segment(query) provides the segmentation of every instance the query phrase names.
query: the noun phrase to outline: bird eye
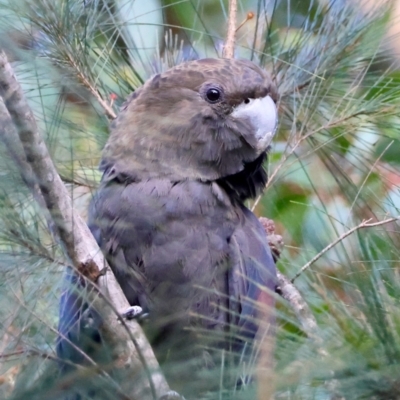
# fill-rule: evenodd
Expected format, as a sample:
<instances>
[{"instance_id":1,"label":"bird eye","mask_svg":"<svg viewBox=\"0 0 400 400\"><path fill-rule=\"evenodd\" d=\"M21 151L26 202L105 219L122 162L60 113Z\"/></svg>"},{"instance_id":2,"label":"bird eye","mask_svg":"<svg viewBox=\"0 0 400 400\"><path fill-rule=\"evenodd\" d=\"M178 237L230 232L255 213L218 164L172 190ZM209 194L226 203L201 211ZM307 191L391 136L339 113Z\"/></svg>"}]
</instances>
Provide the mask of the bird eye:
<instances>
[{"instance_id":1,"label":"bird eye","mask_svg":"<svg viewBox=\"0 0 400 400\"><path fill-rule=\"evenodd\" d=\"M219 89L215 88L211 88L207 90L206 94L206 98L210 103L214 103L218 101L219 100L221 96L221 92Z\"/></svg>"},{"instance_id":2,"label":"bird eye","mask_svg":"<svg viewBox=\"0 0 400 400\"><path fill-rule=\"evenodd\" d=\"M247 97L244 101L245 104L249 104L250 103L250 99L248 98Z\"/></svg>"}]
</instances>

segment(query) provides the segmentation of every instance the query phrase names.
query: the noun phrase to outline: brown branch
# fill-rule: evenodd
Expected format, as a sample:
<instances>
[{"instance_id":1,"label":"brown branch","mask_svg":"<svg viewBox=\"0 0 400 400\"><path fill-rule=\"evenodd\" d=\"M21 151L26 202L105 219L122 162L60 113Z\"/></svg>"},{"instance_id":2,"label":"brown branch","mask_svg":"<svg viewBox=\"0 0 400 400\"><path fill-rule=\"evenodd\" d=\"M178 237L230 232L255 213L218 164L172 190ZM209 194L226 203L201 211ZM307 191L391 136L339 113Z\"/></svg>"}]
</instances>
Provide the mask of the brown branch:
<instances>
[{"instance_id":1,"label":"brown branch","mask_svg":"<svg viewBox=\"0 0 400 400\"><path fill-rule=\"evenodd\" d=\"M111 105L110 105L104 100L99 92L90 82L70 54L67 54L67 57L70 64L75 70L81 83L88 89L97 100L105 112L108 118L112 119L116 119L116 114Z\"/></svg>"},{"instance_id":2,"label":"brown branch","mask_svg":"<svg viewBox=\"0 0 400 400\"><path fill-rule=\"evenodd\" d=\"M400 216L396 217L387 219L373 223L369 223L371 219L366 220L346 232L340 236L334 241L328 245L301 268L291 280L292 283L307 269L327 252L337 244L353 233L360 229L375 227L400 220Z\"/></svg>"},{"instance_id":3,"label":"brown branch","mask_svg":"<svg viewBox=\"0 0 400 400\"><path fill-rule=\"evenodd\" d=\"M83 179L77 179L73 177L69 177L61 173L59 174L63 182L67 184L72 184L72 185L85 187L91 189L97 189L98 187L98 183L97 185L94 181L90 182L89 180L85 182Z\"/></svg>"},{"instance_id":4,"label":"brown branch","mask_svg":"<svg viewBox=\"0 0 400 400\"><path fill-rule=\"evenodd\" d=\"M4 52L0 52L0 95L5 103L0 103L0 120L8 122L0 127L0 137L9 149L20 169L23 177L39 204L43 207L50 224L55 228L51 231L61 243L64 251L74 268L92 281L97 281L100 296L95 296L94 301L101 304L95 308L101 311L104 322L101 326L101 333L109 342L113 357L121 371L135 371L134 374L145 368L151 378L140 384L132 379L126 382L134 398L148 399L161 397L169 392L169 387L160 371L158 363L150 346L139 324L135 321L126 321L120 322L115 310L122 311L128 308L129 304L90 231L85 223L74 210L68 193L56 170L43 139L39 133L35 119Z\"/></svg>"},{"instance_id":5,"label":"brown branch","mask_svg":"<svg viewBox=\"0 0 400 400\"><path fill-rule=\"evenodd\" d=\"M277 270L278 284L275 291L289 303L290 307L294 312L301 325L303 330L309 338L316 340L320 340L317 335L318 325L310 309L298 290L285 275L278 271ZM261 217L259 219L266 233L268 242L272 252L275 263L279 258L284 246L283 240L281 236L275 233L275 225L273 221L267 218Z\"/></svg>"},{"instance_id":6,"label":"brown branch","mask_svg":"<svg viewBox=\"0 0 400 400\"><path fill-rule=\"evenodd\" d=\"M254 13L250 11L251 12L248 12L244 20L240 23L238 27L237 27L235 32L237 33L248 21L254 18Z\"/></svg>"},{"instance_id":7,"label":"brown branch","mask_svg":"<svg viewBox=\"0 0 400 400\"><path fill-rule=\"evenodd\" d=\"M228 26L227 33L222 56L224 58L234 58L235 37L236 31L237 7L237 0L229 0L229 5Z\"/></svg>"},{"instance_id":8,"label":"brown branch","mask_svg":"<svg viewBox=\"0 0 400 400\"><path fill-rule=\"evenodd\" d=\"M288 302L291 308L294 312L301 325L303 330L309 338L320 340L320 339L317 335L318 327L317 323L310 309L298 290L288 278L283 274L278 271L278 286L275 291L284 299Z\"/></svg>"},{"instance_id":9,"label":"brown branch","mask_svg":"<svg viewBox=\"0 0 400 400\"><path fill-rule=\"evenodd\" d=\"M45 206L45 202L39 187L37 184L34 174L30 165L27 161L21 142L15 140L17 134L16 129L13 123L10 115L2 98L0 96L0 138L6 146L10 156L11 156L19 169L23 181L30 189L33 196L36 201L45 212L47 212L46 219L49 223L49 214ZM48 228L53 232L53 223L51 222Z\"/></svg>"},{"instance_id":10,"label":"brown branch","mask_svg":"<svg viewBox=\"0 0 400 400\"><path fill-rule=\"evenodd\" d=\"M32 349L24 349L20 350L17 350L12 352L6 353L1 353L0 355L0 359L8 359L8 358L21 356L23 355L28 357L33 356L37 356L44 359L50 359L54 361L58 361L60 360L56 357L48 353Z\"/></svg>"},{"instance_id":11,"label":"brown branch","mask_svg":"<svg viewBox=\"0 0 400 400\"><path fill-rule=\"evenodd\" d=\"M17 359L22 356L27 357L37 357L41 358L45 360L49 360L53 361L57 363L62 363L70 366L80 368L76 364L71 361L67 360L63 360L53 354L42 351L35 349L22 349L20 350L16 350L12 352L6 353L0 353L0 359L6 359L13 358ZM54 365L52 363L52 368ZM80 367L81 369L84 367Z\"/></svg>"},{"instance_id":12,"label":"brown branch","mask_svg":"<svg viewBox=\"0 0 400 400\"><path fill-rule=\"evenodd\" d=\"M288 304L295 314L301 325L303 330L309 338L313 340L318 346L318 351L321 356L324 356L328 353L321 347L322 341L318 334L318 325L310 309L298 290L289 280L285 275L277 271L278 284L275 290ZM261 217L259 219L265 231L270 248L275 262L279 259L282 250L284 245L282 237L275 233L275 225L273 221L267 218ZM258 390L259 394L258 399L261 400L273 398L271 386L271 379L272 373L269 369L264 369L267 373L261 374L259 370ZM271 352L261 353L261 359L258 363L258 369L264 365L270 365L271 359Z\"/></svg>"}]
</instances>

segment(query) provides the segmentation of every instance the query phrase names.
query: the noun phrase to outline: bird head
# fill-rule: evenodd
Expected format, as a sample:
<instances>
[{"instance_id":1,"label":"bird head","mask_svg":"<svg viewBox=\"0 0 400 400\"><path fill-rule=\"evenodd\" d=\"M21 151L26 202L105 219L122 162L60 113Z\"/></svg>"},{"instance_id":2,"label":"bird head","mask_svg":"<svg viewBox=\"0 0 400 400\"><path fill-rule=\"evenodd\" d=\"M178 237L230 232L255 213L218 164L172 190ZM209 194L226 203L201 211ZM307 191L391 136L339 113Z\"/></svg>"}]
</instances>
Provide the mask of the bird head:
<instances>
[{"instance_id":1,"label":"bird head","mask_svg":"<svg viewBox=\"0 0 400 400\"><path fill-rule=\"evenodd\" d=\"M244 170L246 164L253 162L266 152L275 132L277 124L277 111L276 104L278 96L276 87L268 73L250 61L229 59L202 59L181 64L161 74L155 75L129 97L112 126L109 140L104 150L101 168L128 177L132 180L139 180L164 177L172 180L193 179L212 181L239 173Z\"/></svg>"}]
</instances>

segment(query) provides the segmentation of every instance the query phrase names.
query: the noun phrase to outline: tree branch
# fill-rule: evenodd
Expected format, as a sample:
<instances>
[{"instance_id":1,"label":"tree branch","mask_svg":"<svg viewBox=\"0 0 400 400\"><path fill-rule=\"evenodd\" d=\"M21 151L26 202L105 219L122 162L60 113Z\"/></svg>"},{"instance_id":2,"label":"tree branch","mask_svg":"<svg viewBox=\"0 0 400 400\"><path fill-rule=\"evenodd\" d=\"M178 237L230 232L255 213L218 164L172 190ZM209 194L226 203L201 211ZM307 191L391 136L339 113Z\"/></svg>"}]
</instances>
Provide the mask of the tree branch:
<instances>
[{"instance_id":1,"label":"tree branch","mask_svg":"<svg viewBox=\"0 0 400 400\"><path fill-rule=\"evenodd\" d=\"M278 286L275 291L284 298L290 305L301 325L303 330L309 338L320 340L317 335L318 327L317 323L310 309L298 290L285 275L278 271L277 273L278 277Z\"/></svg>"},{"instance_id":2,"label":"tree branch","mask_svg":"<svg viewBox=\"0 0 400 400\"><path fill-rule=\"evenodd\" d=\"M103 109L108 118L112 120L116 118L116 114L111 105L108 104L103 98L99 92L90 82L87 78L84 73L82 73L81 69L70 54L67 54L67 58L70 64L75 70L78 76L78 78L81 82L91 93L97 100L100 105Z\"/></svg>"},{"instance_id":3,"label":"tree branch","mask_svg":"<svg viewBox=\"0 0 400 400\"><path fill-rule=\"evenodd\" d=\"M237 0L230 0L229 5L228 28L222 56L224 58L234 58L235 37L236 31L237 8Z\"/></svg>"},{"instance_id":4,"label":"tree branch","mask_svg":"<svg viewBox=\"0 0 400 400\"><path fill-rule=\"evenodd\" d=\"M140 384L132 378L129 383L129 390L133 397L142 399L159 398L169 393L169 387L160 371L158 363L150 346L139 324L135 321L119 321L116 311L122 311L128 308L129 304L90 231L73 207L68 193L59 176L37 127L36 121L4 52L0 52L0 95L5 103L0 102L0 122L4 122L0 127L0 135L20 169L23 178L39 204L43 207L53 234L60 242L66 255L76 270L89 279L98 290L94 301L103 303L95 309L102 311L101 333L109 341L116 367L123 371L147 371L151 378Z\"/></svg>"},{"instance_id":5,"label":"tree branch","mask_svg":"<svg viewBox=\"0 0 400 400\"><path fill-rule=\"evenodd\" d=\"M370 219L364 221L358 225L349 230L340 236L334 241L327 246L302 267L291 280L292 283L307 269L327 252L337 244L353 233L360 229L374 227L382 225L400 220L400 216L391 218L380 221L373 223L369 223Z\"/></svg>"},{"instance_id":6,"label":"tree branch","mask_svg":"<svg viewBox=\"0 0 400 400\"><path fill-rule=\"evenodd\" d=\"M296 287L290 281L286 276L279 271L277 271L278 281L278 286L276 287L276 291L282 298L286 300L295 314L301 325L303 330L309 338L320 342L320 340L317 334L318 326L316 321L309 307ZM275 225L273 221L267 218L261 217L259 219L266 233L268 242L272 252L275 263L279 258L284 245L282 237L275 233Z\"/></svg>"}]
</instances>

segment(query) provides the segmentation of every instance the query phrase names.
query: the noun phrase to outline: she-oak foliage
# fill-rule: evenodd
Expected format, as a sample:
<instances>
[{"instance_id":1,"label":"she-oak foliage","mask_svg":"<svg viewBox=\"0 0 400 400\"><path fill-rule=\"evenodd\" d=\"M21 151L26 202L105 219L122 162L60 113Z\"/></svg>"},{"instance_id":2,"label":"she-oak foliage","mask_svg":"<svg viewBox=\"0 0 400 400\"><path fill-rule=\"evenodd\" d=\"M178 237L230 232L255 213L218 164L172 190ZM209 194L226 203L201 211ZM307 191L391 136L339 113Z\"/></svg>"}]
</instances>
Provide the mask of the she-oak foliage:
<instances>
[{"instance_id":1,"label":"she-oak foliage","mask_svg":"<svg viewBox=\"0 0 400 400\"><path fill-rule=\"evenodd\" d=\"M280 92L280 127L270 154L268 187L255 209L256 213L274 219L286 245L277 267L290 277L318 252L344 232L365 218L383 219L387 213L399 215L398 177L400 144L398 139L399 75L385 49L385 34L390 12L390 3L377 4L369 11L350 1L267 1L239 1L239 20L250 10L257 15L238 30L236 56L249 59L272 72ZM0 8L2 45L13 60L17 77L24 89L61 175L69 188L77 209L85 216L88 202L99 183L98 165L101 151L107 138L109 121L127 96L151 76L188 59L220 56L226 6L225 2L155 2L155 11L143 16L131 14L123 1L2 1ZM289 307L282 300L277 308L276 375L276 399L368 399L390 399L399 397L399 331L398 302L400 291L398 275L399 253L398 224L357 233L341 242L295 281L317 320L319 341L307 337ZM4 150L1 158L0 263L2 281L0 285L1 372L4 383L0 386L1 397L13 399L34 398L54 398L61 388L67 393L73 382L56 380L49 372L56 370L55 353L55 332L62 275L67 264L58 245L51 240L39 208L35 206L8 154ZM255 398L252 384L233 389L223 383L236 372L229 370L229 353L206 371L212 384L205 389L188 380L186 391L201 391L204 398ZM96 377L96 385L104 388L104 397L113 395L118 382ZM141 26L156 27L151 35L133 29ZM79 385L88 377L83 371L73 383Z\"/></svg>"}]
</instances>

